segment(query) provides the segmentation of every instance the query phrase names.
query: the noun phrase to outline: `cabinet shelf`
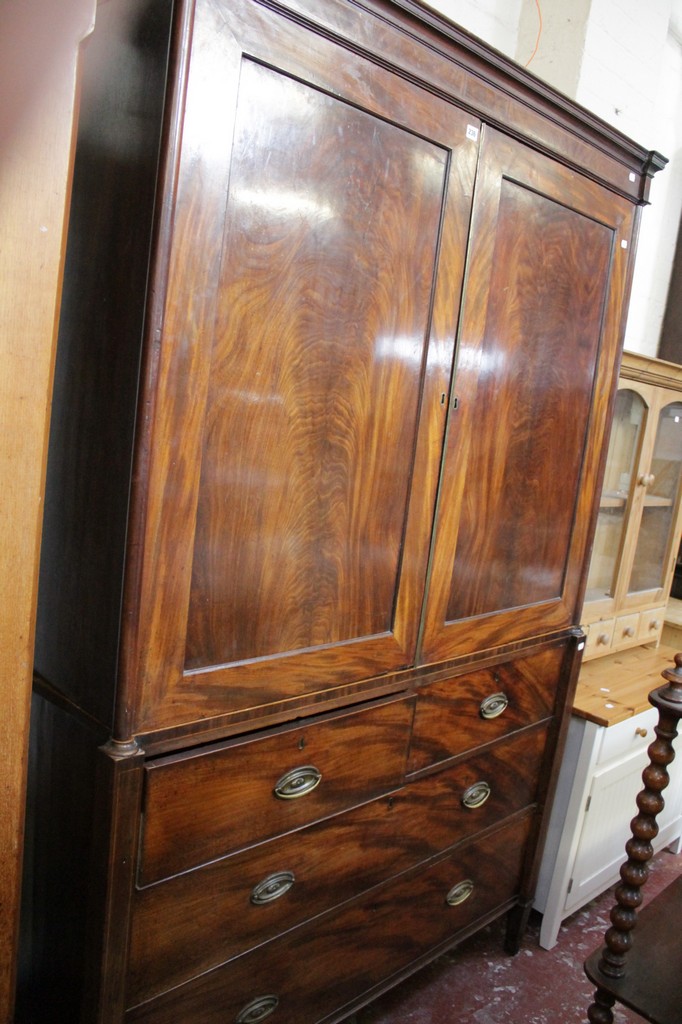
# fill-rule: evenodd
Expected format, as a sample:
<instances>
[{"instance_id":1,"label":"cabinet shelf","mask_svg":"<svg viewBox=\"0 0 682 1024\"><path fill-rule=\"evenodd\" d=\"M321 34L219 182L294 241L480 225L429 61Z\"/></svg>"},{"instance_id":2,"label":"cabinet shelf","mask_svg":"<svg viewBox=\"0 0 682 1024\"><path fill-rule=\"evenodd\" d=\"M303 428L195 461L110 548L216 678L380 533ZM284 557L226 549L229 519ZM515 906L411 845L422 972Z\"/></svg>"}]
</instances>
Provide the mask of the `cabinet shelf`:
<instances>
[{"instance_id":1,"label":"cabinet shelf","mask_svg":"<svg viewBox=\"0 0 682 1024\"><path fill-rule=\"evenodd\" d=\"M627 495L613 494L603 494L600 500L600 509L620 509L624 508L627 501Z\"/></svg>"},{"instance_id":2,"label":"cabinet shelf","mask_svg":"<svg viewBox=\"0 0 682 1024\"><path fill-rule=\"evenodd\" d=\"M664 497L652 496L647 496L644 501L644 508L669 508L674 504L673 499Z\"/></svg>"}]
</instances>

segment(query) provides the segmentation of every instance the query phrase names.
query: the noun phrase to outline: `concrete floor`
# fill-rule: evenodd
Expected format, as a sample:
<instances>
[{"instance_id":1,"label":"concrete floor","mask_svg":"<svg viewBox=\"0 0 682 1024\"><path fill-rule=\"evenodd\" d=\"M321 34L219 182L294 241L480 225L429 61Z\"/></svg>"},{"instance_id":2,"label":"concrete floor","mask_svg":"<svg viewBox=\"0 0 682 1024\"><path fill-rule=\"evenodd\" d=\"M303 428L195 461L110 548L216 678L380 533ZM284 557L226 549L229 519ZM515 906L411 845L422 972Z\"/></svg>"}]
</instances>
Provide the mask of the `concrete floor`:
<instances>
[{"instance_id":1,"label":"concrete floor","mask_svg":"<svg viewBox=\"0 0 682 1024\"><path fill-rule=\"evenodd\" d=\"M601 944L613 902L612 889L564 921L555 949L547 952L538 945L540 915L534 911L520 951L516 957L509 957L502 951L504 922L495 922L465 942L450 954L445 955L351 1018L348 1024L585 1024L593 990L582 970L583 961ZM682 856L663 851L651 861L651 875L643 893L645 903L682 872ZM641 1024L641 1018L632 1012L616 1007L616 1024Z\"/></svg>"}]
</instances>

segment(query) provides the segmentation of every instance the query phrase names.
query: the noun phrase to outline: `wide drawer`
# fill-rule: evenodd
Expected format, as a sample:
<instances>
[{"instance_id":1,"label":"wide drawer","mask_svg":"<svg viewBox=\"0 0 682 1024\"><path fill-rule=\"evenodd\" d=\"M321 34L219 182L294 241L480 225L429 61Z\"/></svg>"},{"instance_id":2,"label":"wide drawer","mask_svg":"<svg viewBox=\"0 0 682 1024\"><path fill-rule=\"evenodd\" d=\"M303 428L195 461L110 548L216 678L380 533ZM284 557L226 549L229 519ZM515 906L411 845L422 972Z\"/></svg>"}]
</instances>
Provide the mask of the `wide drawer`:
<instances>
[{"instance_id":1,"label":"wide drawer","mask_svg":"<svg viewBox=\"0 0 682 1024\"><path fill-rule=\"evenodd\" d=\"M367 800L398 786L404 777L414 698L401 697L358 709L353 709L269 732L260 736L225 742L188 753L161 758L145 767L145 811L139 869L139 884L148 884L214 859L245 846L291 830Z\"/></svg>"},{"instance_id":2,"label":"wide drawer","mask_svg":"<svg viewBox=\"0 0 682 1024\"><path fill-rule=\"evenodd\" d=\"M272 1007L271 1024L313 1024L379 985L382 980L404 970L426 952L456 938L458 933L508 907L517 894L533 814L525 814L480 840L462 844L452 854L424 868L413 869L357 900L233 961L147 1003L137 1006L126 1013L126 1024L233 1024L267 1018L256 1014Z\"/></svg>"},{"instance_id":3,"label":"wide drawer","mask_svg":"<svg viewBox=\"0 0 682 1024\"><path fill-rule=\"evenodd\" d=\"M566 644L558 646L487 668L477 670L425 686L418 695L409 763L410 772L418 770L509 734L522 727L547 718L553 711L556 690L566 652Z\"/></svg>"},{"instance_id":4,"label":"wide drawer","mask_svg":"<svg viewBox=\"0 0 682 1024\"><path fill-rule=\"evenodd\" d=\"M136 892L133 904L128 993L134 1003L190 978L333 907L483 830L534 801L547 732L541 727L500 744L448 770L413 782L389 795L311 826ZM470 808L463 802L473 791L475 798Z\"/></svg>"}]
</instances>

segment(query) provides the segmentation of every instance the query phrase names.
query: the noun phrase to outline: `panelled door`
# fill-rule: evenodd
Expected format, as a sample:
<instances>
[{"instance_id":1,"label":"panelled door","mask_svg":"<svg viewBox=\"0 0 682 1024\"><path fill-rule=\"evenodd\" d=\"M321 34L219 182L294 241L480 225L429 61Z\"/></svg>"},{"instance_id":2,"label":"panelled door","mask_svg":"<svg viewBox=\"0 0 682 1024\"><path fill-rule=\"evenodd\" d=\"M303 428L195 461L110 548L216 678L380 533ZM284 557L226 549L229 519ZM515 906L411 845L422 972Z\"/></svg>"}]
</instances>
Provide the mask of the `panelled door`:
<instances>
[{"instance_id":1,"label":"panelled door","mask_svg":"<svg viewBox=\"0 0 682 1024\"><path fill-rule=\"evenodd\" d=\"M164 182L149 363L128 575L122 664L128 692L135 694L121 730L146 731L307 696L414 663L445 426L480 129L476 120L369 59L249 0L198 0L178 53L187 62L186 87L173 98L172 145Z\"/></svg>"},{"instance_id":2,"label":"panelled door","mask_svg":"<svg viewBox=\"0 0 682 1024\"><path fill-rule=\"evenodd\" d=\"M519 143L485 127L478 174L451 411L420 658L427 663L566 627L576 621L583 563L590 537L595 487L618 346L632 226L631 204Z\"/></svg>"}]
</instances>

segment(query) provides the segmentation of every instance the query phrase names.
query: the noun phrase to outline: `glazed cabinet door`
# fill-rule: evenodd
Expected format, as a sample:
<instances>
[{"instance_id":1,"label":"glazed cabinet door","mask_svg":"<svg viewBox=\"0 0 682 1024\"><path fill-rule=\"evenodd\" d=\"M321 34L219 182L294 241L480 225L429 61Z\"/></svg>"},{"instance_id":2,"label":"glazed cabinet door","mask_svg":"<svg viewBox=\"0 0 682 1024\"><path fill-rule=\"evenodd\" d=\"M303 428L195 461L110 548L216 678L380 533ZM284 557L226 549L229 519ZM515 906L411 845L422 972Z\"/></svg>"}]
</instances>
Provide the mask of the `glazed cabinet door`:
<instances>
[{"instance_id":1,"label":"glazed cabinet door","mask_svg":"<svg viewBox=\"0 0 682 1024\"><path fill-rule=\"evenodd\" d=\"M127 586L123 668L129 698L120 732L152 730L286 701L300 701L413 663L445 427L480 123L365 56L251 0L200 0L186 9L176 58L182 62L173 106L154 289L154 332L147 366Z\"/></svg>"},{"instance_id":2,"label":"glazed cabinet door","mask_svg":"<svg viewBox=\"0 0 682 1024\"><path fill-rule=\"evenodd\" d=\"M615 615L618 597L622 596L623 584L618 582L628 575L628 564L632 559L632 548L636 534L630 525L643 486L640 482L645 475L651 458L651 424L654 413L655 392L651 385L623 381L616 395L605 473L584 603L584 617L591 621L603 616Z\"/></svg>"},{"instance_id":3,"label":"glazed cabinet door","mask_svg":"<svg viewBox=\"0 0 682 1024\"><path fill-rule=\"evenodd\" d=\"M622 607L629 608L655 603L665 603L668 597L680 533L680 485L682 478L682 397L678 391L660 389L656 392L650 427L650 446L646 463L641 465L635 481L636 505L632 514L632 529L633 543L623 580Z\"/></svg>"},{"instance_id":4,"label":"glazed cabinet door","mask_svg":"<svg viewBox=\"0 0 682 1024\"><path fill-rule=\"evenodd\" d=\"M421 655L424 663L566 627L576 620L582 568L590 537L593 503L608 406L614 380L632 224L631 204L486 126L477 181L454 386Z\"/></svg>"}]
</instances>

